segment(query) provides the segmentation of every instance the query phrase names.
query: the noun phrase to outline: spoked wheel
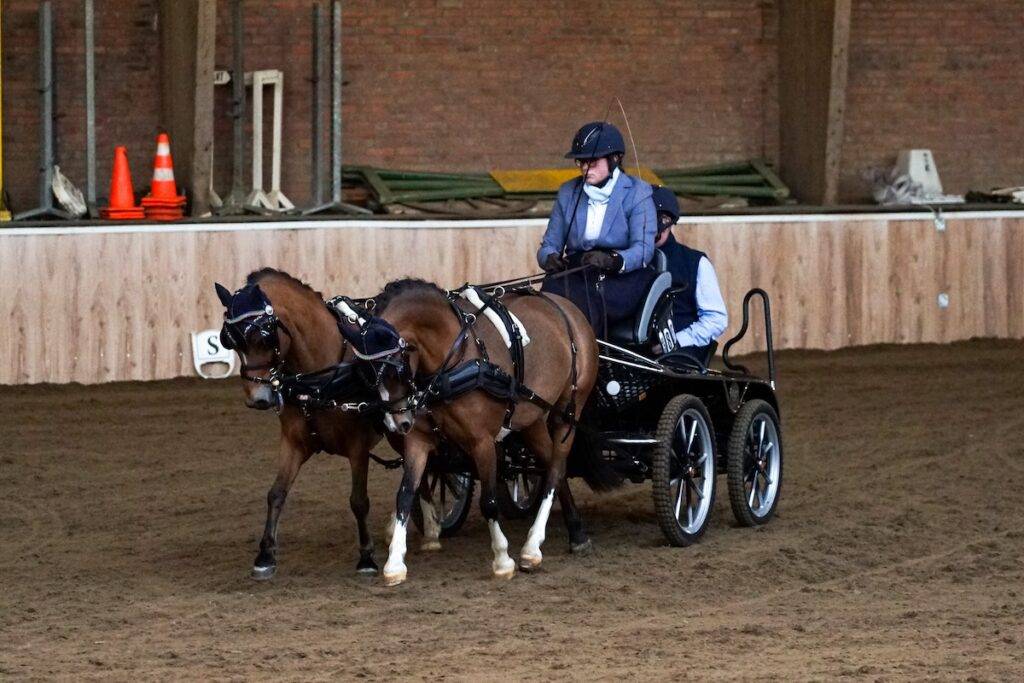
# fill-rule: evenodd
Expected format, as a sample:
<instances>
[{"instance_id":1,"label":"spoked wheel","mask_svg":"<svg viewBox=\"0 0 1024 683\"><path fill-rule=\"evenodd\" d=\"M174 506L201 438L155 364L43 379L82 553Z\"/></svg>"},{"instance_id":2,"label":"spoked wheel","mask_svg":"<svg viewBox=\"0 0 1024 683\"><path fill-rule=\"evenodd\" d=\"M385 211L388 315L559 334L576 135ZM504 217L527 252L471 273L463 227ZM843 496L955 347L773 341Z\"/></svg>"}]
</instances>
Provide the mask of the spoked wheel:
<instances>
[{"instance_id":1,"label":"spoked wheel","mask_svg":"<svg viewBox=\"0 0 1024 683\"><path fill-rule=\"evenodd\" d=\"M536 515L541 501L541 492L545 478L543 474L537 471L533 455L522 441L519 434L514 433L507 436L501 444L498 452L500 457L496 490L496 499L501 515L508 519L522 519Z\"/></svg>"},{"instance_id":2,"label":"spoked wheel","mask_svg":"<svg viewBox=\"0 0 1024 683\"><path fill-rule=\"evenodd\" d=\"M737 415L729 439L727 471L731 507L738 522L744 526L754 526L766 523L773 515L778 502L783 472L783 457L780 425L777 414L770 404L756 398L744 404Z\"/></svg>"},{"instance_id":3,"label":"spoked wheel","mask_svg":"<svg viewBox=\"0 0 1024 683\"><path fill-rule=\"evenodd\" d=\"M437 517L441 528L440 537L445 538L453 536L457 533L467 518L472 502L475 485L475 481L469 473L460 473L428 471L424 475L437 513ZM424 527L422 510L417 499L412 509L412 515L414 522L422 534Z\"/></svg>"},{"instance_id":4,"label":"spoked wheel","mask_svg":"<svg viewBox=\"0 0 1024 683\"><path fill-rule=\"evenodd\" d=\"M500 512L506 519L522 519L535 515L541 500L541 491L544 481L544 475L523 471L512 473L511 478L499 481L496 490L496 497Z\"/></svg>"},{"instance_id":5,"label":"spoked wheel","mask_svg":"<svg viewBox=\"0 0 1024 683\"><path fill-rule=\"evenodd\" d=\"M656 433L658 443L655 447L652 460L652 478L654 503L660 526L666 538L673 546L687 546L695 542L705 531L714 502L716 465L715 440L710 417L703 403L693 395L678 395L668 402L661 416Z\"/></svg>"}]
</instances>

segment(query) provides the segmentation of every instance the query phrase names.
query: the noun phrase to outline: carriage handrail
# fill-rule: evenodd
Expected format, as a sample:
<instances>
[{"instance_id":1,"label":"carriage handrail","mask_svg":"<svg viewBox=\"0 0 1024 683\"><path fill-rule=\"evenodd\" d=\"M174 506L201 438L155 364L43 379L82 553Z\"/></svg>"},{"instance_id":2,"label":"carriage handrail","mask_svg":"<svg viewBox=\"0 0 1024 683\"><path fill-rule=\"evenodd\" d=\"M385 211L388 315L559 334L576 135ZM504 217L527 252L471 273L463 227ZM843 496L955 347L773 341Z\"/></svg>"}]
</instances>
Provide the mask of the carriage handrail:
<instances>
[{"instance_id":1,"label":"carriage handrail","mask_svg":"<svg viewBox=\"0 0 1024 683\"><path fill-rule=\"evenodd\" d=\"M750 371L743 365L729 360L729 352L732 346L743 338L747 331L749 323L749 303L752 297L756 295L762 297L765 322L769 381L774 385L775 377L773 338L769 296L766 291L760 288L753 288L746 293L742 302L743 318L742 326L737 334L725 343L722 353L722 361L728 369L750 375Z\"/></svg>"}]
</instances>

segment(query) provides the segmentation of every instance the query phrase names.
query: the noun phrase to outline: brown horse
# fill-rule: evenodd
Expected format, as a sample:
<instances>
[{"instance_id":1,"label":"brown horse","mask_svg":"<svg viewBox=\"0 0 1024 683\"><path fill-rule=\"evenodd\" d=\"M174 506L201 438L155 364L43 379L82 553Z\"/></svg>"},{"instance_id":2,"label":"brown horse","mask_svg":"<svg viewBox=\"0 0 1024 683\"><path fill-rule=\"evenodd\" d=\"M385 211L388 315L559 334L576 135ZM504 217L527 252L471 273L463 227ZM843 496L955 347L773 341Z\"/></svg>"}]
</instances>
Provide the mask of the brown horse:
<instances>
[{"instance_id":1,"label":"brown horse","mask_svg":"<svg viewBox=\"0 0 1024 683\"><path fill-rule=\"evenodd\" d=\"M369 508L367 485L369 450L381 439L382 431L378 422L340 411L311 411L307 416L296 406L284 404L279 390L281 378L287 374L315 372L351 358L351 350L340 333L336 319L317 292L283 271L266 268L250 274L244 287L233 294L217 283L217 293L226 310L222 341L227 348L234 348L239 355L247 406L256 409L278 408L281 431L277 476L268 493L266 524L251 574L256 579L269 579L275 574L277 566L277 526L286 497L302 465L317 451L346 456L351 463L352 477L350 507L357 521L359 553L357 573L376 574L378 569L373 557L374 547L367 523Z\"/></svg>"},{"instance_id":2,"label":"brown horse","mask_svg":"<svg viewBox=\"0 0 1024 683\"><path fill-rule=\"evenodd\" d=\"M381 398L391 406L384 422L391 431L404 434L404 476L396 499L396 522L384 571L385 584L395 585L405 580L406 528L413 501L429 456L439 436L451 441L471 457L481 483L480 509L489 526L493 555L492 572L497 578L510 578L516 569L508 553L508 543L500 528L495 493L497 468L496 443L507 433L503 427L508 403L478 389L430 406L429 415L416 415L414 381L482 355L473 338L481 339L491 361L512 375L511 355L495 325L483 319L473 322L436 286L418 279L391 282L376 300L379 319L377 337L394 336L392 347L371 355ZM572 413L584 405L596 381L598 351L594 333L581 312L567 300L556 296L508 295L502 301L527 330L532 342L524 348L525 370L523 382L540 400L518 402L512 417L511 429L520 432L525 443L546 467L546 479L537 516L520 556L520 567L527 570L540 566L542 544L554 494L557 490L573 547L581 548L589 545L564 476L574 434ZM575 340L575 354L569 340Z\"/></svg>"}]
</instances>

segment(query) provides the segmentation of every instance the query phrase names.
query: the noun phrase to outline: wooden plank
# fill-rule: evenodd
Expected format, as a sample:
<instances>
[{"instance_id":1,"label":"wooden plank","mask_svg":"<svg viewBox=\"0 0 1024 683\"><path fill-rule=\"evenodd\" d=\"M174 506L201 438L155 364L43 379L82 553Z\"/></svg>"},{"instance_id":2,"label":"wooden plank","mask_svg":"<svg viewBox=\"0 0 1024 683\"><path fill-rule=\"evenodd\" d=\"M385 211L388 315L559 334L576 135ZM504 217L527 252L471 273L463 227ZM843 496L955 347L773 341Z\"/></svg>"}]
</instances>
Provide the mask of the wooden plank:
<instances>
[{"instance_id":1,"label":"wooden plank","mask_svg":"<svg viewBox=\"0 0 1024 683\"><path fill-rule=\"evenodd\" d=\"M1007 231L1003 220L996 219L988 222L978 222L978 228L982 231L981 240L982 253L981 258L983 270L980 274L982 282L983 294L982 320L983 328L980 334L985 337L1006 337L1010 335L1009 283L1008 263L1004 257L1008 249Z\"/></svg>"},{"instance_id":2,"label":"wooden plank","mask_svg":"<svg viewBox=\"0 0 1024 683\"><path fill-rule=\"evenodd\" d=\"M202 216L210 213L210 190L212 183L214 132L214 84L216 33L216 0L198 0L196 15L195 64L193 84L193 130L191 180L191 215Z\"/></svg>"},{"instance_id":3,"label":"wooden plank","mask_svg":"<svg viewBox=\"0 0 1024 683\"><path fill-rule=\"evenodd\" d=\"M834 0L828 104L825 140L824 179L823 204L830 205L837 203L841 152L843 143L848 64L848 54L851 13L851 0Z\"/></svg>"},{"instance_id":4,"label":"wooden plank","mask_svg":"<svg viewBox=\"0 0 1024 683\"><path fill-rule=\"evenodd\" d=\"M214 280L237 289L250 271L269 265L288 270L328 296L335 294L372 295L389 279L412 275L450 286L538 272L534 256L544 228L534 226L513 228L447 229L334 229L62 235L0 235L0 313L10 332L0 340L0 383L79 382L166 378L192 373L189 332L219 326L223 312L213 290ZM946 231L937 231L931 221L850 220L677 225L677 239L708 253L715 265L731 317L725 340L740 328L742 295L754 285L767 289L773 298L777 348L832 348L864 344L950 341L978 336L1024 338L1024 219L948 219ZM764 335L759 308L753 315L749 336L735 352L748 353L763 349ZM941 310L936 303L939 292L949 292L950 307Z\"/></svg>"},{"instance_id":5,"label":"wooden plank","mask_svg":"<svg viewBox=\"0 0 1024 683\"><path fill-rule=\"evenodd\" d=\"M1012 338L1024 338L1024 227L1021 222L1002 219L1000 222L1006 234L1006 249L1005 254L1007 298L1008 336Z\"/></svg>"},{"instance_id":6,"label":"wooden plank","mask_svg":"<svg viewBox=\"0 0 1024 683\"><path fill-rule=\"evenodd\" d=\"M779 0L779 76L780 170L795 197L812 204L831 204L836 202L839 161L843 136L850 22L850 0Z\"/></svg>"}]
</instances>

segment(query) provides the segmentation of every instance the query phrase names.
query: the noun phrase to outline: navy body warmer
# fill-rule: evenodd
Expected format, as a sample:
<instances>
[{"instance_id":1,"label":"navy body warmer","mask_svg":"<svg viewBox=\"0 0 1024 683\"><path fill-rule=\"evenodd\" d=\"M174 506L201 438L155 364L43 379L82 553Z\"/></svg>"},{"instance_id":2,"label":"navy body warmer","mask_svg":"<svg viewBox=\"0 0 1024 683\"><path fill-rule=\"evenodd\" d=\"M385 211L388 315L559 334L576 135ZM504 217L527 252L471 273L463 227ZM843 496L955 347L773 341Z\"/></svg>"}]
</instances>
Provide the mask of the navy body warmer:
<instances>
[{"instance_id":1,"label":"navy body warmer","mask_svg":"<svg viewBox=\"0 0 1024 683\"><path fill-rule=\"evenodd\" d=\"M673 286L686 285L686 290L676 297L673 302L673 325L677 333L685 329L698 320L699 315L696 297L698 270L700 259L706 257L704 253L680 244L670 235L667 242L660 249L665 253L668 263L668 269L672 276Z\"/></svg>"}]
</instances>

